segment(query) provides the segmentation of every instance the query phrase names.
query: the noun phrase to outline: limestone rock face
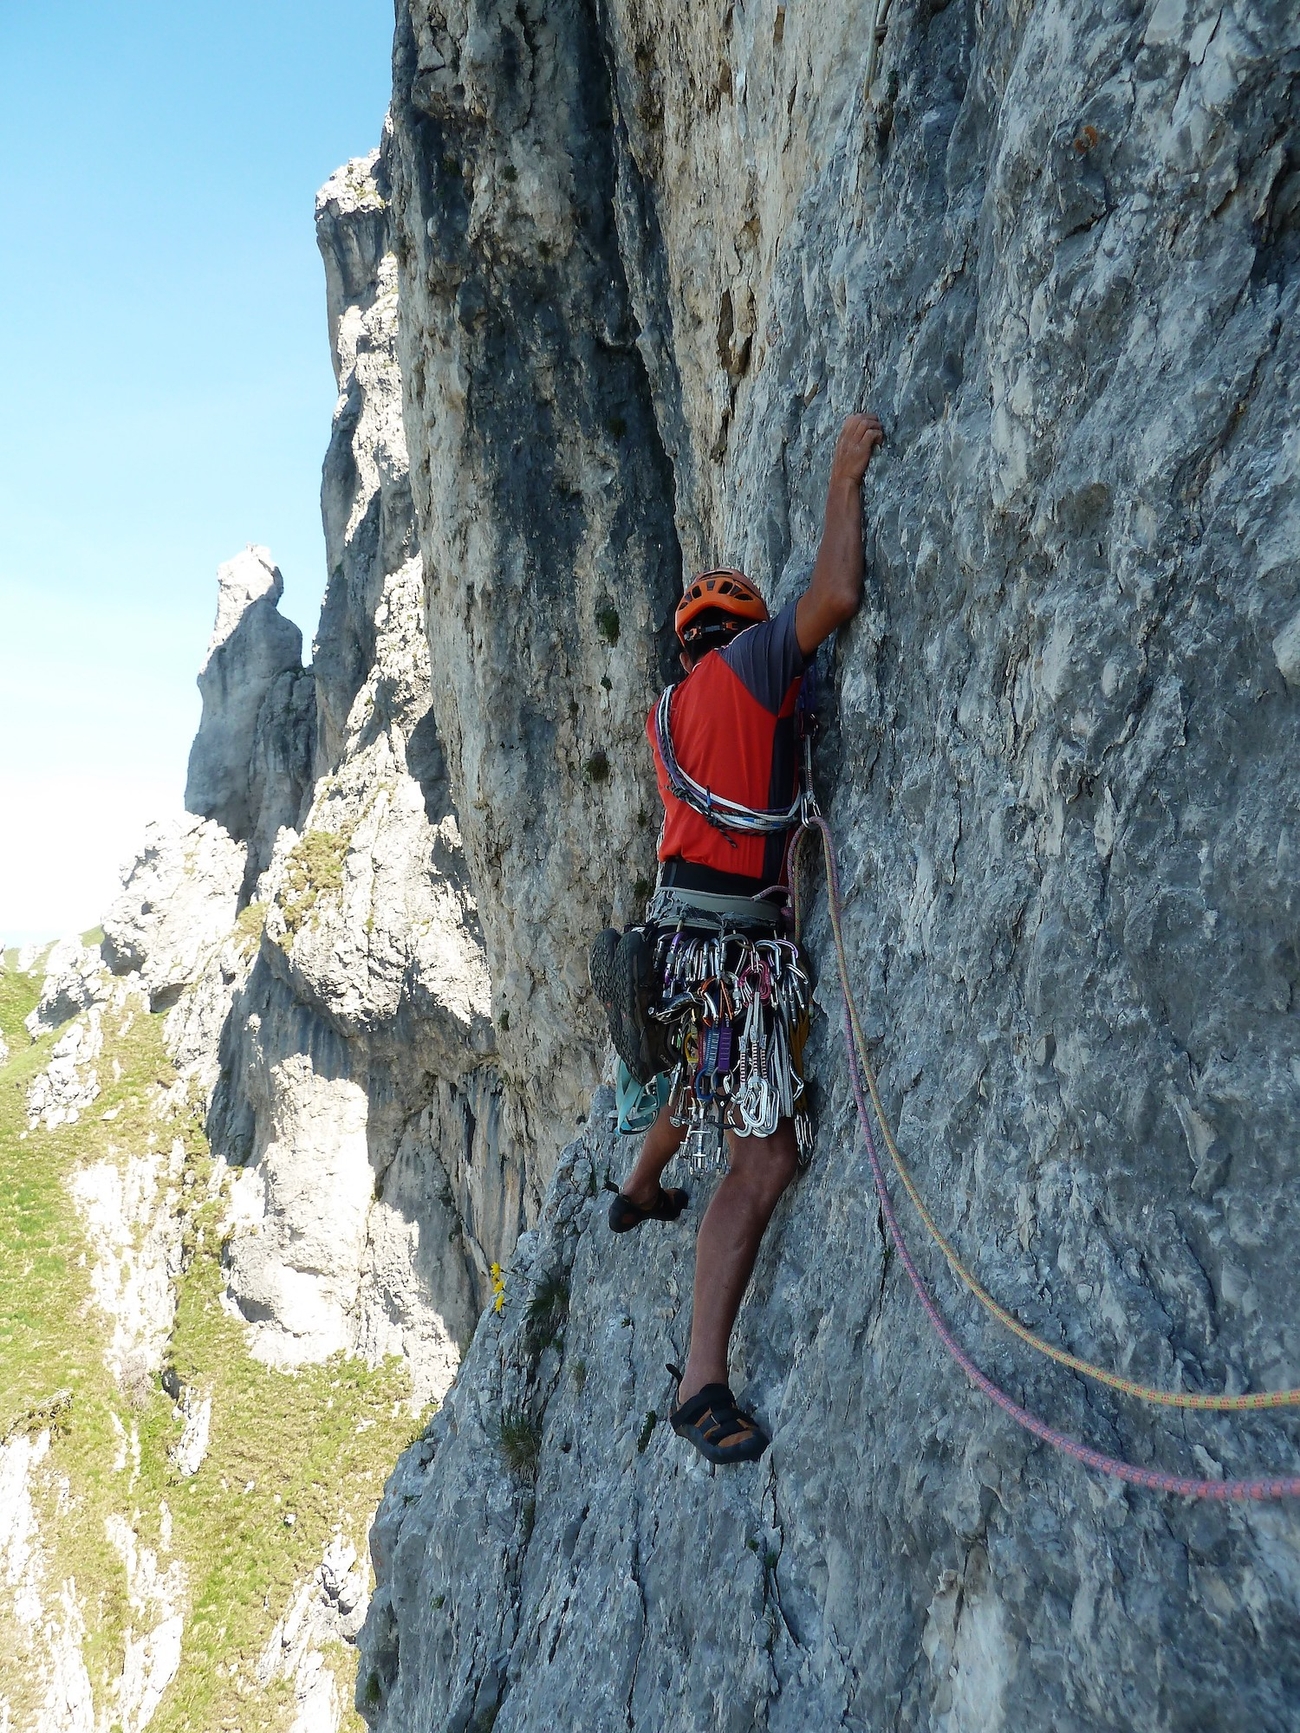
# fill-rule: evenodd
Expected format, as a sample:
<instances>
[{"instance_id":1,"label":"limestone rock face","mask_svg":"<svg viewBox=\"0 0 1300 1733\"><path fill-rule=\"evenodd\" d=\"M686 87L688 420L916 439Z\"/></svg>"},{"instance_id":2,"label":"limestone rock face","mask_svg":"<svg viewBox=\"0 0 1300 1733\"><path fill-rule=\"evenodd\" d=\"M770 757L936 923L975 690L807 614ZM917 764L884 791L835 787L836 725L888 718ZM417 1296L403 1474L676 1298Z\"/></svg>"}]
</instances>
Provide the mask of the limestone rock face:
<instances>
[{"instance_id":1,"label":"limestone rock face","mask_svg":"<svg viewBox=\"0 0 1300 1733\"><path fill-rule=\"evenodd\" d=\"M1050 1340L1148 1383L1215 1391L1300 1386L1294 1149L1300 1101L1295 882L1300 483L1295 440L1300 177L1290 143L1300 22L1284 2L1050 0L1032 8L404 0L398 9L391 157L407 436L425 569L437 719L482 919L508 1099L531 1077L529 1176L544 1174L595 1069L579 943L646 869L653 814L641 729L678 558L740 562L778 603L797 591L814 556L830 446L846 411L877 409L889 439L868 480L869 598L829 656L817 780L841 850L847 940L888 1107L926 1197L988 1286ZM817 1151L773 1223L739 1327L732 1376L774 1435L761 1466L714 1477L660 1424L689 1322L690 1224L610 1239L588 1194L617 1154L597 1117L566 1157L443 1414L398 1465L375 1535L378 1588L364 1633L357 1703L376 1727L1034 1730L1291 1724L1300 1521L1294 1504L1181 1503L1093 1476L1016 1429L945 1358L883 1237L844 1073L824 899L812 901ZM918 1243L923 1268L962 1343L1014 1396L1093 1448L1205 1478L1300 1469L1295 1419L1155 1412L1064 1372L1014 1345ZM547 1276L567 1288L567 1322L541 1329L525 1297ZM620 616L616 646L591 629L607 594ZM582 775L598 738L609 774Z\"/></svg>"},{"instance_id":2,"label":"limestone rock face","mask_svg":"<svg viewBox=\"0 0 1300 1733\"><path fill-rule=\"evenodd\" d=\"M314 696L312 676L301 669L301 631L277 611L284 583L267 549L250 545L218 570L218 607L213 633L198 679L203 701L202 719L190 753L185 799L187 810L220 823L235 840L250 845L250 882L268 863L278 828L295 825L310 775L314 728Z\"/></svg>"},{"instance_id":3,"label":"limestone rock face","mask_svg":"<svg viewBox=\"0 0 1300 1733\"><path fill-rule=\"evenodd\" d=\"M353 1642L368 1604L364 1562L358 1562L356 1550L337 1535L326 1549L321 1564L295 1594L283 1618L277 1624L257 1664L258 1683L269 1684L278 1678L293 1680L295 1713L290 1733L317 1733L318 1729L338 1729L342 1715L333 1671L323 1664L323 1652L332 1641Z\"/></svg>"},{"instance_id":4,"label":"limestone rock face","mask_svg":"<svg viewBox=\"0 0 1300 1733\"><path fill-rule=\"evenodd\" d=\"M103 1049L100 1006L93 1004L85 1020L73 1021L52 1048L49 1065L32 1080L26 1098L29 1131L42 1124L50 1129L75 1124L83 1112L90 1108L99 1097L100 1086L95 1063Z\"/></svg>"},{"instance_id":5,"label":"limestone rock face","mask_svg":"<svg viewBox=\"0 0 1300 1733\"><path fill-rule=\"evenodd\" d=\"M25 1027L34 1040L56 1028L103 997L105 990L105 976L103 960L98 949L83 945L77 937L70 937L59 941L52 947L46 960L41 997L36 1007L25 1020Z\"/></svg>"},{"instance_id":6,"label":"limestone rock face","mask_svg":"<svg viewBox=\"0 0 1300 1733\"><path fill-rule=\"evenodd\" d=\"M97 1309L112 1323L112 1337L105 1356L119 1384L127 1388L159 1372L177 1305L172 1280L180 1266L182 1229L177 1205L184 1150L178 1139L167 1150L151 1149L139 1156L128 1156L124 1165L112 1160L97 1161L79 1170L71 1187L95 1254L92 1290Z\"/></svg>"},{"instance_id":7,"label":"limestone rock face","mask_svg":"<svg viewBox=\"0 0 1300 1733\"><path fill-rule=\"evenodd\" d=\"M349 716L368 674L373 680L368 703L352 724L352 746L360 717L384 718L387 704L411 712L415 698L409 682L419 674L423 704L415 700L414 709L427 709L427 658L412 642L388 643L380 676L377 664L377 632L382 620L392 628L399 616L418 627L421 597L407 456L401 409L401 384L395 361L397 267L389 241L386 167L377 151L344 166L321 189L316 202L317 238L325 268L332 361L340 393L323 473L322 500L329 582L313 649L320 724L317 759L318 774L333 769L348 748ZM383 599L386 583L404 567L403 593L414 612Z\"/></svg>"},{"instance_id":8,"label":"limestone rock face","mask_svg":"<svg viewBox=\"0 0 1300 1733\"><path fill-rule=\"evenodd\" d=\"M407 1359L417 1405L445 1391L491 1290L490 1264L507 1257L536 1199L525 1194L526 1163L505 1132L484 944L435 714L397 365L397 265L389 244L386 166L376 153L345 166L321 191L317 211L339 396L321 490L329 575L312 670L300 669L300 633L277 613L282 580L265 549L250 548L220 569L217 621L200 679L205 711L191 757L186 819L152 828L105 922L104 958L115 974L139 977L154 1010L170 1006L165 1039L188 1084L206 1095L212 1151L237 1169L228 1229L228 1305L248 1324L255 1354L285 1368L342 1351ZM29 1118L74 1117L95 1099L94 1001L110 988L94 954L74 945L55 948L35 1031L91 1003L91 1017L58 1046L29 1103Z\"/></svg>"},{"instance_id":9,"label":"limestone rock face","mask_svg":"<svg viewBox=\"0 0 1300 1733\"><path fill-rule=\"evenodd\" d=\"M649 699L669 658L668 628L682 573L672 514L673 483L653 409L611 206L615 145L600 40L583 8L399 6L390 174L395 247L401 264L400 355L433 668L432 702L482 920L505 1093L505 1127L526 1174L533 1213L555 1155L584 1113L604 1052L604 1031L587 982L587 946L612 913L629 920L639 911L634 886L652 874L657 809L642 735Z\"/></svg>"},{"instance_id":10,"label":"limestone rock face","mask_svg":"<svg viewBox=\"0 0 1300 1733\"><path fill-rule=\"evenodd\" d=\"M480 928L430 696L430 675L396 358L396 264L388 245L383 165L374 155L339 170L318 198L318 232L330 287L331 332L340 393L321 491L330 575L312 665L319 716L315 786L297 829L284 829L243 917L246 950L231 944L176 1013L175 1035L197 1052L219 1031L209 1128L214 1148L241 1167L229 1247L229 1301L250 1324L259 1356L286 1367L342 1350L406 1355L420 1402L445 1390L489 1290L489 1263L508 1255L524 1218L522 1160L502 1142L489 983Z\"/></svg>"},{"instance_id":11,"label":"limestone rock face","mask_svg":"<svg viewBox=\"0 0 1300 1733\"><path fill-rule=\"evenodd\" d=\"M237 918L248 850L217 821L188 814L178 821L158 821L148 827L141 852L123 873L123 890L102 919L104 957L116 975L138 970L155 1011L173 1002L184 987L198 978L209 951L226 937ZM46 995L54 975L47 972Z\"/></svg>"}]
</instances>

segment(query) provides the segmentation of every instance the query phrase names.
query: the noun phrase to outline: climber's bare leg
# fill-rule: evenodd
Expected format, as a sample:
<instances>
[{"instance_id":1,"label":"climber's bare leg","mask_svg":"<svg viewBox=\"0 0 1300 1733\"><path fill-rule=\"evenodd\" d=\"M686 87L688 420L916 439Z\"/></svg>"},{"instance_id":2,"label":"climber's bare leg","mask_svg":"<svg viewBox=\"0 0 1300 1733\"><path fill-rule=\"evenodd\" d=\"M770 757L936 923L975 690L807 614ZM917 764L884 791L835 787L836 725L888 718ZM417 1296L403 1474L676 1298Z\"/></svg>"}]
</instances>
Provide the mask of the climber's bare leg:
<instances>
[{"instance_id":1,"label":"climber's bare leg","mask_svg":"<svg viewBox=\"0 0 1300 1733\"><path fill-rule=\"evenodd\" d=\"M797 1172L797 1147L792 1120L784 1119L772 1136L740 1138L729 1134L730 1172L723 1178L704 1217L698 1234L690 1349L678 1395L679 1405L709 1383L728 1383L727 1358L730 1335L756 1259L762 1237L778 1200Z\"/></svg>"},{"instance_id":2,"label":"climber's bare leg","mask_svg":"<svg viewBox=\"0 0 1300 1733\"><path fill-rule=\"evenodd\" d=\"M685 1127L673 1126L665 1104L646 1135L633 1170L621 1188L622 1194L644 1210L651 1210L657 1202L662 1174L684 1139Z\"/></svg>"}]
</instances>

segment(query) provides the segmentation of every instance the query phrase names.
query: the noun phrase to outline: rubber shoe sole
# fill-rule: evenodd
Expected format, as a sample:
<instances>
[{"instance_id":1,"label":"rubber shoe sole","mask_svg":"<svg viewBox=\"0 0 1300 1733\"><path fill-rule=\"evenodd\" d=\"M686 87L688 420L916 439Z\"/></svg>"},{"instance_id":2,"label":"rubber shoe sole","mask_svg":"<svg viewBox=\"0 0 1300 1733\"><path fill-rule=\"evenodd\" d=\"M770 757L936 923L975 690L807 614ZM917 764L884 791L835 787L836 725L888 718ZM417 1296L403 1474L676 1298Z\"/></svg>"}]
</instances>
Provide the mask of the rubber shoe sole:
<instances>
[{"instance_id":1,"label":"rubber shoe sole","mask_svg":"<svg viewBox=\"0 0 1300 1733\"><path fill-rule=\"evenodd\" d=\"M611 1032L617 1052L635 1081L643 1085L652 1081L662 1067L648 1022L647 1012L653 988L653 955L640 930L632 927L621 936L614 954L612 973L613 1006L610 1014Z\"/></svg>"},{"instance_id":2,"label":"rubber shoe sole","mask_svg":"<svg viewBox=\"0 0 1300 1733\"><path fill-rule=\"evenodd\" d=\"M588 960L588 970L593 990L605 1009L615 1052L631 1072L630 1054L640 1058L641 1040L634 1023L629 1027L622 1011L622 998L617 967L617 952L622 935L616 927L605 927L605 931L597 933Z\"/></svg>"},{"instance_id":3,"label":"rubber shoe sole","mask_svg":"<svg viewBox=\"0 0 1300 1733\"><path fill-rule=\"evenodd\" d=\"M589 975L593 989L608 1014L612 1011L614 1000L614 957L621 934L618 930L610 927L599 933L592 945L589 957Z\"/></svg>"}]
</instances>

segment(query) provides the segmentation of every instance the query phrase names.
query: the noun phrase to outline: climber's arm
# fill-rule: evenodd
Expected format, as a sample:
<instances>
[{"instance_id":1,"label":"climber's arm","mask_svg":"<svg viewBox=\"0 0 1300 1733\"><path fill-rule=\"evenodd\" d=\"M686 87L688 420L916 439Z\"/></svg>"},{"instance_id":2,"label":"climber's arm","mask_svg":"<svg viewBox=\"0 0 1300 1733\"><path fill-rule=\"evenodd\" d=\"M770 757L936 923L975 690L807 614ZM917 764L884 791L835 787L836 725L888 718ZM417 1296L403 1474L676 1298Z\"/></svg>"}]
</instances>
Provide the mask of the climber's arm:
<instances>
[{"instance_id":1,"label":"climber's arm","mask_svg":"<svg viewBox=\"0 0 1300 1733\"><path fill-rule=\"evenodd\" d=\"M884 437L881 423L875 415L852 415L846 419L833 455L821 541L809 586L797 603L795 619L796 633L802 654L810 658L820 643L855 614L861 601L863 574L861 484L874 450Z\"/></svg>"}]
</instances>

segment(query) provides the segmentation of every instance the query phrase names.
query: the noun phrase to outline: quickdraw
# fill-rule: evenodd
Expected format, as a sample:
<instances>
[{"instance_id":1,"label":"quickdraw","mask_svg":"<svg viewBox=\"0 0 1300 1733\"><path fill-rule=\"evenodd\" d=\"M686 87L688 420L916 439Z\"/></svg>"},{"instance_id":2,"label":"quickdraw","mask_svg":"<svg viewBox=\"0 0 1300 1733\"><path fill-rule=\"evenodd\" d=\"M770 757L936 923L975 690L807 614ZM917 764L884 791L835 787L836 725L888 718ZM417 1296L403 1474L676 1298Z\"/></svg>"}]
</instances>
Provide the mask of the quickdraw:
<instances>
[{"instance_id":1,"label":"quickdraw","mask_svg":"<svg viewBox=\"0 0 1300 1733\"><path fill-rule=\"evenodd\" d=\"M722 1163L723 1132L731 1130L742 1136L771 1136L782 1117L793 1118L800 1152L805 1159L811 1147L811 1126L800 1067L811 989L795 943L788 939L731 931L705 935L680 928L661 934L656 947L656 971L662 978L662 992L650 1015L667 1028L666 1041L674 1063L669 1101L673 1124L688 1127L683 1156L698 1172Z\"/></svg>"}]
</instances>

